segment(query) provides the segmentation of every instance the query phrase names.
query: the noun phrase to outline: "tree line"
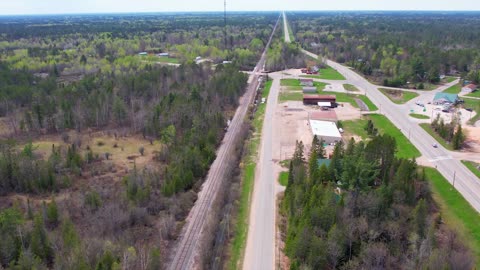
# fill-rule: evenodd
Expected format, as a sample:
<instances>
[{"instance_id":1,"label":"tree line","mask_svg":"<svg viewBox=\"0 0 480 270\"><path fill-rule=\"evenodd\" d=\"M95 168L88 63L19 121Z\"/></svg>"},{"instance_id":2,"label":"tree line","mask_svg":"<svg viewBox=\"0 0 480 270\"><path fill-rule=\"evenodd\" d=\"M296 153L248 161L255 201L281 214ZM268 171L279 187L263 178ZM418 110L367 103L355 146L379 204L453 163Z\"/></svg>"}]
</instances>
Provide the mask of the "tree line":
<instances>
[{"instance_id":1,"label":"tree line","mask_svg":"<svg viewBox=\"0 0 480 270\"><path fill-rule=\"evenodd\" d=\"M428 183L422 170L417 165L415 160L399 159L395 157L396 146L395 139L387 135L378 135L367 142L350 140L346 145L340 141L335 147L329 164L318 165L318 160L325 157L323 142L314 137L309 155L305 155L305 150L302 142L297 142L295 153L290 163L288 183L281 206L282 213L286 218L286 253L291 260L291 269L441 269L446 268L471 269L473 265L472 255L451 230L442 225L441 218L432 199Z\"/></svg>"},{"instance_id":2,"label":"tree line","mask_svg":"<svg viewBox=\"0 0 480 270\"><path fill-rule=\"evenodd\" d=\"M347 64L379 83L388 86L409 86L419 88L426 83L439 83L440 75L467 76L478 84L478 60L479 20L477 14L467 13L411 13L407 12L399 13L370 13L296 13L289 16L290 22L298 40L300 40L303 47L341 63Z\"/></svg>"}]
</instances>

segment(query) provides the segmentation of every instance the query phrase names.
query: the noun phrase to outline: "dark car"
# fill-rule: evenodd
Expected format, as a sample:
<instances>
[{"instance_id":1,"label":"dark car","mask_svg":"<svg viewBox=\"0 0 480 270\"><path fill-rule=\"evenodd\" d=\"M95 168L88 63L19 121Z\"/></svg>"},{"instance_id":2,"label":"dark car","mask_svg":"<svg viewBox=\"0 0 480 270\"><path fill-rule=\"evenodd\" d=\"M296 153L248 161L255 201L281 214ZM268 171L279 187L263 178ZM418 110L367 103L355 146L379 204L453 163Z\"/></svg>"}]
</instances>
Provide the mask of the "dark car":
<instances>
[{"instance_id":1,"label":"dark car","mask_svg":"<svg viewBox=\"0 0 480 270\"><path fill-rule=\"evenodd\" d=\"M474 109L468 108L464 109L470 112L474 111L472 110Z\"/></svg>"}]
</instances>

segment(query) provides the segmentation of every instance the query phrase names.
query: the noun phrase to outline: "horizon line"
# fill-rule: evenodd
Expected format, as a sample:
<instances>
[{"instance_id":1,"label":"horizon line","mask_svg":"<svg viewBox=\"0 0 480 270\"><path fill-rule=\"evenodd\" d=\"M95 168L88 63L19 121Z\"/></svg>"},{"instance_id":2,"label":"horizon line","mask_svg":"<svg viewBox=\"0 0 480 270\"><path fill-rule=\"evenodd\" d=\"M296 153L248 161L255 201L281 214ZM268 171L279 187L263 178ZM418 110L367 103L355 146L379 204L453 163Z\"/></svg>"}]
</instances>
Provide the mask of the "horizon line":
<instances>
[{"instance_id":1,"label":"horizon line","mask_svg":"<svg viewBox=\"0 0 480 270\"><path fill-rule=\"evenodd\" d=\"M114 12L116 11L108 12L76 12L54 13L22 13L0 14L0 17L19 16L53 16L76 15L125 15L129 14L133 15L148 14L160 14L191 13L223 13L223 10L198 11L182 11L148 11ZM351 13L356 12L403 12L407 13L422 12L429 12L436 13L440 12L453 13L457 12L466 13L476 13L480 12L480 10L407 10L387 10L370 10L366 9L364 10L360 9L354 10L343 10L339 9L337 10L270 10L227 10L227 12L294 12L347 12Z\"/></svg>"}]
</instances>

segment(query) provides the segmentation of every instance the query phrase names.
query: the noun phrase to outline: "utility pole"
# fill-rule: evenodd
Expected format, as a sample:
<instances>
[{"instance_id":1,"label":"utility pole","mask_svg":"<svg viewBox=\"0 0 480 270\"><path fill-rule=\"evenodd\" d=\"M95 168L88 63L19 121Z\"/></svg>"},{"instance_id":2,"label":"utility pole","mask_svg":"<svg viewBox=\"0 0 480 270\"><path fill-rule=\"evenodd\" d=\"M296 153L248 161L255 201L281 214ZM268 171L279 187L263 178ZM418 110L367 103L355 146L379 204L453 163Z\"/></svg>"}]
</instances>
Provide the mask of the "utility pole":
<instances>
[{"instance_id":1,"label":"utility pole","mask_svg":"<svg viewBox=\"0 0 480 270\"><path fill-rule=\"evenodd\" d=\"M227 50L227 0L224 0L224 42L225 50Z\"/></svg>"}]
</instances>

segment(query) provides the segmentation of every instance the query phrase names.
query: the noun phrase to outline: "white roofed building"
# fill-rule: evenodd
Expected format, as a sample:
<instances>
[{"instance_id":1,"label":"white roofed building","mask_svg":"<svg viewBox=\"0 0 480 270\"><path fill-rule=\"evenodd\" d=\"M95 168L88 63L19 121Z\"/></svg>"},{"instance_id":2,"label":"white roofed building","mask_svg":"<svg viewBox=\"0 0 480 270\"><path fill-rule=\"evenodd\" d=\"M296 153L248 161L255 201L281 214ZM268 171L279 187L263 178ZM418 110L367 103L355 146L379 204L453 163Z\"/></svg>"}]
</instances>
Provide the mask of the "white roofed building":
<instances>
[{"instance_id":1,"label":"white roofed building","mask_svg":"<svg viewBox=\"0 0 480 270\"><path fill-rule=\"evenodd\" d=\"M341 141L341 134L336 125L334 122L324 121L314 120L310 120L309 122L313 135L316 135L318 139L322 139L327 143L333 143Z\"/></svg>"}]
</instances>

